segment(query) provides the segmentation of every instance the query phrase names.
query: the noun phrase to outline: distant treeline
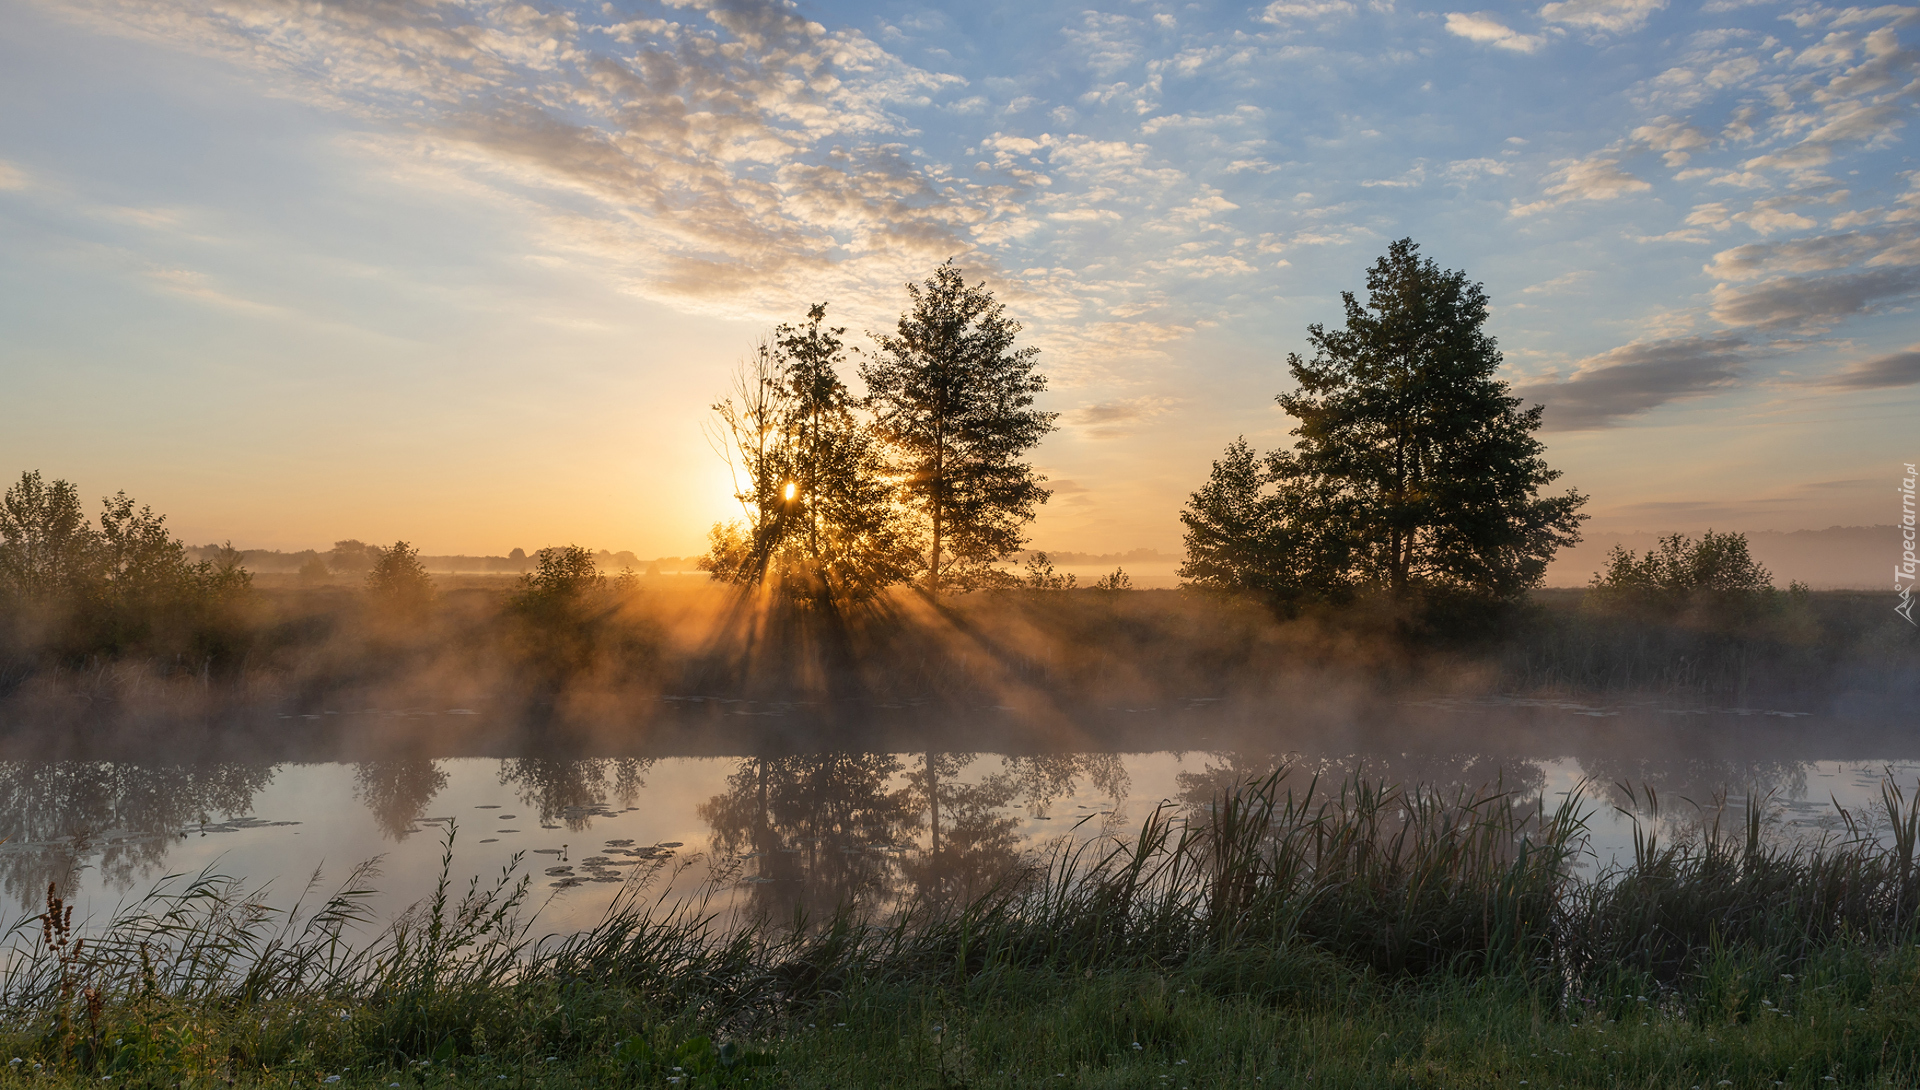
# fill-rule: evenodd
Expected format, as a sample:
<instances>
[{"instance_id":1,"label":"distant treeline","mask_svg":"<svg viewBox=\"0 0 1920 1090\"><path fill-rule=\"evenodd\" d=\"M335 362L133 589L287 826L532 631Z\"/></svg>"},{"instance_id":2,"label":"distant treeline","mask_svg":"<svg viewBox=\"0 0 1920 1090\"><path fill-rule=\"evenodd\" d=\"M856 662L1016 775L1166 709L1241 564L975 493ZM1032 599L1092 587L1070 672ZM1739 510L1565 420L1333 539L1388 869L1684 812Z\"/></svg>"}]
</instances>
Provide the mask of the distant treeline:
<instances>
[{"instance_id":1,"label":"distant treeline","mask_svg":"<svg viewBox=\"0 0 1920 1090\"><path fill-rule=\"evenodd\" d=\"M326 566L327 574L359 577L373 567L377 547L352 539L337 541L331 550L240 550L241 561L248 570L258 573L299 573L317 562ZM445 555L419 554L419 562L430 572L453 574L525 574L532 570L537 562L519 547L504 556L455 554ZM636 574L659 574L697 571L698 557L669 556L643 560L630 550L612 551L601 549L593 554L599 568L610 575L632 570ZM220 556L223 545L188 546L187 553L196 560L213 560Z\"/></svg>"}]
</instances>

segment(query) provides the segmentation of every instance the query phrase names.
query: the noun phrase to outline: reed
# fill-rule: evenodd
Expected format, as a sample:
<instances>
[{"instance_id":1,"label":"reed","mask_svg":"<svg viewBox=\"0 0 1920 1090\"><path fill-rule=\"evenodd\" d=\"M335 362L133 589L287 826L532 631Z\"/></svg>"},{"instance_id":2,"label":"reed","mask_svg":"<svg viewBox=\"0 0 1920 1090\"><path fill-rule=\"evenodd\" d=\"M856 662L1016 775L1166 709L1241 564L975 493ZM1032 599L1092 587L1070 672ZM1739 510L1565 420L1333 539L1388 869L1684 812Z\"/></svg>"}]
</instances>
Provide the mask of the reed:
<instances>
[{"instance_id":1,"label":"reed","mask_svg":"<svg viewBox=\"0 0 1920 1090\"><path fill-rule=\"evenodd\" d=\"M1418 1017L1461 1019L1476 1002L1500 1031L1535 1041L1612 1020L1680 1033L1787 1033L1810 1008L1844 1023L1872 1004L1920 999L1916 807L1889 781L1874 822L1850 813L1844 834L1805 845L1769 838L1756 801L1731 829L1714 820L1690 840L1659 836L1659 798L1632 791L1631 811L1644 818L1631 859L1586 875L1577 867L1589 804L1575 791L1554 805L1492 787L1450 794L1360 779L1290 783L1283 771L1184 812L1163 804L1126 840L1071 837L999 886L960 901L846 907L824 919L730 919L720 898L732 876L719 870L696 898L670 901L635 879L594 929L535 941L518 863L458 894L450 878L452 829L436 893L393 923L367 935L371 867L285 913L262 907L262 889L212 874L172 880L80 939L50 890L47 911L17 923L0 985L0 1041L41 1077L116 1079L176 1087L208 1079L387 1078L387 1072L435 1072L592 1082L695 1078L726 1085L828 1065L855 1082L856 1056L891 1054L927 1086L986 1077L985 1056L1125 1067L1203 1044L1211 1017L1229 1039L1283 1010L1301 1024L1383 1024L1392 1036ZM1909 1021L1883 1031L1878 1061L1847 1051L1849 1071L1911 1070L1920 1031ZM1344 1039L1326 1057L1363 1086L1378 1044ZM1022 1016L1038 1034L1075 1026L1085 1040L1045 1046L1017 1040ZM1786 1051L1840 1047L1816 1032Z\"/></svg>"}]
</instances>

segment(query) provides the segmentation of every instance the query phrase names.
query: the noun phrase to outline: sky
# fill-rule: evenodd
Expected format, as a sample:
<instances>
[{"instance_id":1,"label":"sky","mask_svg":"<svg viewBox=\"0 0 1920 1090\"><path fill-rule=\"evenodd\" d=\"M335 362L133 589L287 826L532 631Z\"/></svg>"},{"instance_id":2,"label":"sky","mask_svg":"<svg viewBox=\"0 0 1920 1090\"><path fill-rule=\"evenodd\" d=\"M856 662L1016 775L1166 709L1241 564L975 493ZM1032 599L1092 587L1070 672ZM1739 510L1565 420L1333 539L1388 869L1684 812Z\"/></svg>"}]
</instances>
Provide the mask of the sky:
<instances>
[{"instance_id":1,"label":"sky","mask_svg":"<svg viewBox=\"0 0 1920 1090\"><path fill-rule=\"evenodd\" d=\"M1920 93L1920 8L1733 0L1555 0L1470 10L1378 0L1276 0L1263 6L1167 3L686 0L535 4L486 0L0 0L0 474L37 469L98 497L124 488L188 539L290 549L406 538L428 553L492 553L569 542L654 556L698 552L711 522L739 514L701 423L757 337L822 300L855 345L898 320L905 287L951 257L1023 322L1061 426L1032 453L1055 493L1031 533L1039 547L1091 551L1180 547L1179 507L1236 434L1267 450L1288 443L1286 360L1397 237L1485 285L1509 383L1545 411L1547 458L1589 500L1590 530L1787 530L1895 522L1902 464L1919 460L1920 175L1910 125Z\"/></svg>"}]
</instances>

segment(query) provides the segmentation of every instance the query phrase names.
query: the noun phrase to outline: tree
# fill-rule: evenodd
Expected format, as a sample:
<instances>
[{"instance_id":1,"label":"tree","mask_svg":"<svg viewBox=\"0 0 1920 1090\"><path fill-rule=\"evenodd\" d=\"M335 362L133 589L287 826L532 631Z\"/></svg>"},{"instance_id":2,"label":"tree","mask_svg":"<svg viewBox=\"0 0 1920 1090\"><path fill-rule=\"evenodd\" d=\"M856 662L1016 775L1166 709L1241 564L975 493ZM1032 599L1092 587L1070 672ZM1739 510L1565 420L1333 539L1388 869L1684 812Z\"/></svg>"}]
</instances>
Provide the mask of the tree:
<instances>
[{"instance_id":1,"label":"tree","mask_svg":"<svg viewBox=\"0 0 1920 1090\"><path fill-rule=\"evenodd\" d=\"M992 564L1022 547L1022 531L1051 493L1023 455L1053 429L1056 415L1030 408L1047 381L1034 370L1038 349L1013 347L1022 325L1008 318L983 283L968 287L960 270L948 261L921 285L907 284L911 304L891 335L873 335L878 351L859 367L879 435L900 453L908 500L924 520L928 532L927 587L936 599L945 583L965 589L995 581Z\"/></svg>"},{"instance_id":2,"label":"tree","mask_svg":"<svg viewBox=\"0 0 1920 1090\"><path fill-rule=\"evenodd\" d=\"M819 604L857 602L911 576L918 556L899 509L896 486L881 446L857 414L855 402L839 375L845 329L824 325L827 303L813 305L803 326L781 325L743 364L732 395L714 406L718 425L715 442L734 469L746 522L715 525L704 566L721 580L744 584L771 583L794 600Z\"/></svg>"},{"instance_id":3,"label":"tree","mask_svg":"<svg viewBox=\"0 0 1920 1090\"><path fill-rule=\"evenodd\" d=\"M120 493L106 499L96 527L83 516L74 486L60 479L49 484L35 471L29 472L0 499L0 596L33 607L34 614L52 623L46 635L73 655L115 651L171 636L175 653L213 654L238 638L231 610L251 592L251 575L240 565L244 555L229 545L217 551L217 559L192 563L185 545L167 530L164 516Z\"/></svg>"},{"instance_id":4,"label":"tree","mask_svg":"<svg viewBox=\"0 0 1920 1090\"><path fill-rule=\"evenodd\" d=\"M94 579L99 541L80 504L76 487L63 479L46 483L38 470L23 473L20 480L0 498L0 589L31 603L74 595Z\"/></svg>"},{"instance_id":5,"label":"tree","mask_svg":"<svg viewBox=\"0 0 1920 1090\"><path fill-rule=\"evenodd\" d=\"M1276 399L1296 421L1294 448L1273 453L1259 469L1240 442L1187 505L1190 581L1204 585L1229 584L1270 591L1283 597L1339 599L1362 589L1379 589L1399 599L1419 593L1461 594L1507 601L1538 585L1556 548L1577 543L1582 495L1539 496L1561 473L1547 467L1537 438L1543 408L1523 409L1496 374L1502 357L1483 327L1489 313L1483 287L1418 255L1417 244L1402 238L1368 271L1366 303L1344 292L1345 329L1309 326L1312 360L1290 353L1287 364L1299 388Z\"/></svg>"},{"instance_id":6,"label":"tree","mask_svg":"<svg viewBox=\"0 0 1920 1090\"><path fill-rule=\"evenodd\" d=\"M376 558L365 579L365 588L378 610L395 619L420 620L431 607L435 594L434 582L419 558L418 551L402 539L390 547L377 550Z\"/></svg>"},{"instance_id":7,"label":"tree","mask_svg":"<svg viewBox=\"0 0 1920 1090\"><path fill-rule=\"evenodd\" d=\"M1699 542L1679 533L1664 536L1642 556L1617 544L1609 553L1605 571L1592 576L1588 597L1589 603L1606 610L1674 615L1694 606L1728 620L1745 618L1772 603L1775 593L1771 574L1751 557L1746 536L1741 533L1716 533L1709 529ZM1805 592L1797 582L1792 589Z\"/></svg>"}]
</instances>

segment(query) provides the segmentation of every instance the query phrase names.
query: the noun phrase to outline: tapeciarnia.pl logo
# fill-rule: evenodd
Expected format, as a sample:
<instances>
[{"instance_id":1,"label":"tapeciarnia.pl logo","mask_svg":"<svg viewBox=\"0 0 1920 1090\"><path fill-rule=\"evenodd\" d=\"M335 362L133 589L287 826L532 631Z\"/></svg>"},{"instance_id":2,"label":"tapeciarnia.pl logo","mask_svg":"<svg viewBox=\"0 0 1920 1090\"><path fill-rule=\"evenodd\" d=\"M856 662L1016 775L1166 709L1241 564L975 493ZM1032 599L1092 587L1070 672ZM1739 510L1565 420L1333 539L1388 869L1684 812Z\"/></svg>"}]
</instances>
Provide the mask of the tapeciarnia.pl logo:
<instances>
[{"instance_id":1,"label":"tapeciarnia.pl logo","mask_svg":"<svg viewBox=\"0 0 1920 1090\"><path fill-rule=\"evenodd\" d=\"M1901 527L1903 549L1901 561L1895 566L1895 589L1899 600L1894 610L1911 625L1920 626L1913 616L1914 602L1912 595L1917 563L1916 556L1916 478L1920 476L1914 463L1907 463L1899 491L1903 509Z\"/></svg>"}]
</instances>

